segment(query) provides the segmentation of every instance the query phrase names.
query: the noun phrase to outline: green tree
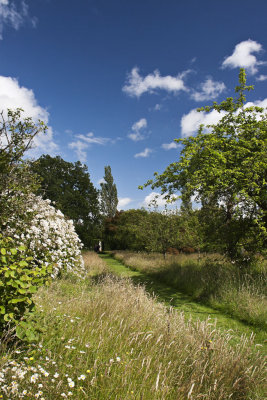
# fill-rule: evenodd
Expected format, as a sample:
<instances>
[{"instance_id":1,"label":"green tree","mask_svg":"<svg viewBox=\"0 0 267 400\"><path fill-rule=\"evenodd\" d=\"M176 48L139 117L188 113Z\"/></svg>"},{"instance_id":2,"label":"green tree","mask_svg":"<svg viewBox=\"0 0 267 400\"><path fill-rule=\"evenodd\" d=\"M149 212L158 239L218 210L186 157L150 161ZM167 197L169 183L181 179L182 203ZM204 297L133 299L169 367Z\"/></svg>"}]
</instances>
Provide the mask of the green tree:
<instances>
[{"instance_id":1,"label":"green tree","mask_svg":"<svg viewBox=\"0 0 267 400\"><path fill-rule=\"evenodd\" d=\"M111 171L111 167L109 166L105 166L105 173L104 178L105 182L100 183L101 189L100 193L101 201L101 210L104 216L111 218L115 216L116 214L118 202L117 191L116 185L113 178Z\"/></svg>"},{"instance_id":2,"label":"green tree","mask_svg":"<svg viewBox=\"0 0 267 400\"><path fill-rule=\"evenodd\" d=\"M142 228L145 233L145 246L147 251L152 252L158 252L162 254L165 258L168 248L172 247L177 248L179 244L180 226L180 220L179 216L177 212L173 212L169 210L165 207L164 211L160 211L156 208L148 213L148 217L144 220L144 224Z\"/></svg>"},{"instance_id":3,"label":"green tree","mask_svg":"<svg viewBox=\"0 0 267 400\"><path fill-rule=\"evenodd\" d=\"M125 211L118 211L114 217L110 218L105 218L104 225L104 239L106 247L113 250L117 249L124 250L132 250L136 251L145 250L145 246L146 234L143 228L144 224L144 221L147 217L148 213L145 209L133 209Z\"/></svg>"},{"instance_id":4,"label":"green tree","mask_svg":"<svg viewBox=\"0 0 267 400\"><path fill-rule=\"evenodd\" d=\"M236 257L238 251L242 248L252 252L266 243L267 230L267 114L262 108L256 106L246 107L245 92L254 88L246 85L246 75L244 69L240 69L239 78L239 84L234 91L239 95L236 99L228 98L220 104L215 102L210 106L198 110L208 112L215 110L223 116L218 123L207 127L209 131L204 131L204 126L200 126L198 133L195 137L175 140L184 145L179 161L171 163L162 174L155 173L155 178L145 183L153 188L161 187L163 193L170 194L182 190L182 196L189 197L195 195L207 209L215 209L220 211L220 222L221 232L225 242L225 249L232 257Z\"/></svg>"},{"instance_id":5,"label":"green tree","mask_svg":"<svg viewBox=\"0 0 267 400\"><path fill-rule=\"evenodd\" d=\"M36 161L32 163L32 170L41 177L41 187L38 192L46 199L52 200L57 208L62 211L64 215L73 220L76 231L85 246L91 246L94 237L97 237L100 226L100 217L98 196L98 192L93 185L86 165L82 165L79 161L74 163L68 162L58 156L54 157L47 155L43 155Z\"/></svg>"},{"instance_id":6,"label":"green tree","mask_svg":"<svg viewBox=\"0 0 267 400\"><path fill-rule=\"evenodd\" d=\"M36 125L31 118L23 118L23 109L9 110L0 114L0 230L4 229L5 222L10 215L15 215L23 212L25 206L24 202L21 198L20 193L27 194L35 191L38 186L36 176L32 174L29 163L25 158L25 152L32 146L34 138L37 134L46 131L46 125L40 120Z\"/></svg>"}]
</instances>

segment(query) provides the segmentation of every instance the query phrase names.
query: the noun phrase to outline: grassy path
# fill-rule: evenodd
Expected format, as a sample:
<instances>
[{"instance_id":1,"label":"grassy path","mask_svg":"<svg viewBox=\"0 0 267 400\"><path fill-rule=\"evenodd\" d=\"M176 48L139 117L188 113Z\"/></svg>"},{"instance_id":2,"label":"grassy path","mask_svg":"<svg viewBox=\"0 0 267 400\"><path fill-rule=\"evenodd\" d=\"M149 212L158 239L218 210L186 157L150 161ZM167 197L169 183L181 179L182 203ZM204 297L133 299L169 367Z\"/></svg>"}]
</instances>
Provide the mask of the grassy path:
<instances>
[{"instance_id":1,"label":"grassy path","mask_svg":"<svg viewBox=\"0 0 267 400\"><path fill-rule=\"evenodd\" d=\"M242 334L249 336L254 332L255 338L255 342L263 345L263 349L267 354L266 332L252 327L218 311L197 302L193 301L191 297L184 294L171 287L157 281L152 281L150 277L138 271L134 271L124 265L119 260L114 259L110 254L107 253L99 255L107 264L111 272L121 277L129 278L136 284L141 284L145 286L147 291L151 294L155 294L158 300L183 312L188 318L204 320L208 318L213 322L216 320L216 324L219 329L227 330L231 329L233 335L237 341Z\"/></svg>"}]
</instances>

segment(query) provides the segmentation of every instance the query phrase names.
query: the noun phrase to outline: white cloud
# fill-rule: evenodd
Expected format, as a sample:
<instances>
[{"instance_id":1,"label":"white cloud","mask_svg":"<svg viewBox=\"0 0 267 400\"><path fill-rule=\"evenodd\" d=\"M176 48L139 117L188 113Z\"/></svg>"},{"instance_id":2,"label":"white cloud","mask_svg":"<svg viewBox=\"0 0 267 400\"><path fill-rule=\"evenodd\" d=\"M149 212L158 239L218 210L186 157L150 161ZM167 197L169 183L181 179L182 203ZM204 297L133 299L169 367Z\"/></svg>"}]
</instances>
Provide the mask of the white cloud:
<instances>
[{"instance_id":1,"label":"white cloud","mask_svg":"<svg viewBox=\"0 0 267 400\"><path fill-rule=\"evenodd\" d=\"M183 116L181 120L181 136L184 137L188 137L193 135L198 132L197 131L200 125L202 124L206 125L211 124L215 124L222 118L224 114L223 112L219 113L218 112L214 110L209 113L199 112L198 113L197 109L193 109L187 114L183 115Z\"/></svg>"},{"instance_id":2,"label":"white cloud","mask_svg":"<svg viewBox=\"0 0 267 400\"><path fill-rule=\"evenodd\" d=\"M156 200L156 202L158 207L163 207L170 204L168 200L164 198L164 195L157 192L151 192L150 194L146 196L143 203L142 204L143 206L148 207L149 205L153 205ZM172 196L173 201L174 200L178 197L175 196Z\"/></svg>"},{"instance_id":3,"label":"white cloud","mask_svg":"<svg viewBox=\"0 0 267 400\"><path fill-rule=\"evenodd\" d=\"M267 80L267 75L261 75L255 79L258 81L263 81Z\"/></svg>"},{"instance_id":4,"label":"white cloud","mask_svg":"<svg viewBox=\"0 0 267 400\"><path fill-rule=\"evenodd\" d=\"M161 110L162 106L163 105L157 104L156 104L154 108L155 111L157 111Z\"/></svg>"},{"instance_id":5,"label":"white cloud","mask_svg":"<svg viewBox=\"0 0 267 400\"><path fill-rule=\"evenodd\" d=\"M100 137L95 137L93 133L94 132L90 132L85 135L80 134L75 136L77 137L77 138L85 142L90 145L93 144L104 145L111 141L111 139L110 138Z\"/></svg>"},{"instance_id":6,"label":"white cloud","mask_svg":"<svg viewBox=\"0 0 267 400\"><path fill-rule=\"evenodd\" d=\"M24 0L20 1L20 9L17 8L14 1L4 0L0 0L0 39L3 39L3 31L5 26L10 26L17 30L22 26L25 21L30 21L34 27L36 24L36 18L30 18L28 11L28 6Z\"/></svg>"},{"instance_id":7,"label":"white cloud","mask_svg":"<svg viewBox=\"0 0 267 400\"><path fill-rule=\"evenodd\" d=\"M225 84L222 82L218 82L214 81L211 79L207 79L206 81L200 84L200 91L196 91L194 90L191 95L191 98L195 100L196 101L201 101L214 99L223 92L226 88Z\"/></svg>"},{"instance_id":8,"label":"white cloud","mask_svg":"<svg viewBox=\"0 0 267 400\"><path fill-rule=\"evenodd\" d=\"M85 142L78 140L79 141L69 143L68 147L74 150L77 156L78 160L79 160L83 163L86 161L87 157L86 150L89 146Z\"/></svg>"},{"instance_id":9,"label":"white cloud","mask_svg":"<svg viewBox=\"0 0 267 400\"><path fill-rule=\"evenodd\" d=\"M14 109L19 107L23 108L25 117L26 116L32 117L36 122L39 119L43 120L46 124L48 122L49 116L48 112L38 104L33 91L24 87L19 85L19 83L17 79L9 77L0 76L0 99L1 109L4 110L8 108Z\"/></svg>"},{"instance_id":10,"label":"white cloud","mask_svg":"<svg viewBox=\"0 0 267 400\"><path fill-rule=\"evenodd\" d=\"M138 153L133 156L136 158L140 158L138 157L144 158L148 157L153 151L152 149L146 148L145 149L143 152Z\"/></svg>"},{"instance_id":11,"label":"white cloud","mask_svg":"<svg viewBox=\"0 0 267 400\"><path fill-rule=\"evenodd\" d=\"M177 149L178 148L183 146L179 143L173 141L169 143L165 143L160 146L165 150Z\"/></svg>"},{"instance_id":12,"label":"white cloud","mask_svg":"<svg viewBox=\"0 0 267 400\"><path fill-rule=\"evenodd\" d=\"M106 145L107 143L111 143L115 142L112 139L103 137L98 137L94 136L93 132L90 132L86 134L85 135L81 134L75 136L78 140L72 142L68 144L68 147L74 150L78 159L82 162L85 162L87 158L86 150L95 144L100 145Z\"/></svg>"},{"instance_id":13,"label":"white cloud","mask_svg":"<svg viewBox=\"0 0 267 400\"><path fill-rule=\"evenodd\" d=\"M140 131L144 130L147 126L147 120L144 118L141 119L132 125L132 130L133 132L128 135L129 138L134 141L139 141L145 139L145 137Z\"/></svg>"},{"instance_id":14,"label":"white cloud","mask_svg":"<svg viewBox=\"0 0 267 400\"><path fill-rule=\"evenodd\" d=\"M257 61L257 57L251 53L259 53L262 49L262 45L259 43L250 39L249 40L243 41L236 45L233 54L224 60L222 66L223 68L228 67L232 68L241 67L246 68L251 74L255 74L258 71L257 66L265 63Z\"/></svg>"},{"instance_id":15,"label":"white cloud","mask_svg":"<svg viewBox=\"0 0 267 400\"><path fill-rule=\"evenodd\" d=\"M20 108L24 110L22 117L31 117L36 124L40 118L47 125L49 121L49 114L46 109L42 108L38 103L32 90L19 85L19 83L16 78L0 76L0 97L1 111L3 110L5 116L7 108L13 109ZM34 148L29 151L29 155L37 157L43 153L48 153L53 154L57 148L57 146L53 139L53 130L49 125L45 134L40 134L36 136L33 142Z\"/></svg>"},{"instance_id":16,"label":"white cloud","mask_svg":"<svg viewBox=\"0 0 267 400\"><path fill-rule=\"evenodd\" d=\"M216 110L212 110L210 113L198 112L197 109L193 109L187 114L183 115L181 122L181 137L187 137L192 136L197 133L198 129L201 124L205 125L210 125L217 124L222 117L227 113L222 110L219 114ZM243 107L259 106L257 107L267 108L267 98L260 101L251 102L247 102Z\"/></svg>"},{"instance_id":17,"label":"white cloud","mask_svg":"<svg viewBox=\"0 0 267 400\"><path fill-rule=\"evenodd\" d=\"M128 76L126 83L122 90L129 95L133 97L139 97L146 92L150 93L154 93L157 89L164 90L170 92L177 93L182 90L187 92L187 89L184 84L183 78L186 72L175 77L169 76L161 76L159 71L154 71L153 73L143 77L139 73L139 68L135 67Z\"/></svg>"},{"instance_id":18,"label":"white cloud","mask_svg":"<svg viewBox=\"0 0 267 400\"><path fill-rule=\"evenodd\" d=\"M128 197L122 198L119 197L118 200L118 210L121 210L122 209L130 203L132 202L132 199Z\"/></svg>"}]
</instances>

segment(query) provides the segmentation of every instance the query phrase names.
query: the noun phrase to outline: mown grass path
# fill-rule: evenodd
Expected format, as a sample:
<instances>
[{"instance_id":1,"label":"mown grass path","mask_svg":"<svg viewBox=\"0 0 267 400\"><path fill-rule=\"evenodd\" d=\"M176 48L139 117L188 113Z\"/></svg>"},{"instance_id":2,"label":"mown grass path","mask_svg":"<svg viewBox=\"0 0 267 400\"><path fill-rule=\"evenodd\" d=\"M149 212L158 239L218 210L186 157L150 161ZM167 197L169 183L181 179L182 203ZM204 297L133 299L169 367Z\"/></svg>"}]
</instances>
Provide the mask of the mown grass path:
<instances>
[{"instance_id":1,"label":"mown grass path","mask_svg":"<svg viewBox=\"0 0 267 400\"><path fill-rule=\"evenodd\" d=\"M225 330L232 330L233 339L238 341L240 336L244 334L250 336L253 332L255 336L255 343L262 345L263 351L267 353L266 332L256 328L252 327L218 311L202 304L193 301L191 297L186 295L167 285L158 281L152 281L150 277L145 274L135 270L132 270L107 253L100 254L100 256L107 264L111 272L118 276L131 279L134 284L142 284L150 294L154 294L160 302L177 309L184 313L187 318L203 320L209 318L211 322L215 322L218 329Z\"/></svg>"}]
</instances>

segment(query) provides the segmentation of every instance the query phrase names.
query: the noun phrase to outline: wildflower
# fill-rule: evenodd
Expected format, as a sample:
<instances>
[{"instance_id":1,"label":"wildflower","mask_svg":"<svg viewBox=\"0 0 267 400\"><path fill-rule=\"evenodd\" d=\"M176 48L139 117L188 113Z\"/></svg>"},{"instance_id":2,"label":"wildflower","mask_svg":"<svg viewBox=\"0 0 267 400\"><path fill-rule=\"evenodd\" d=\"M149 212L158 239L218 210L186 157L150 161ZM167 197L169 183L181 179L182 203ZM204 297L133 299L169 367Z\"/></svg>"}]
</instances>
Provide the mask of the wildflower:
<instances>
[{"instance_id":1,"label":"wildflower","mask_svg":"<svg viewBox=\"0 0 267 400\"><path fill-rule=\"evenodd\" d=\"M59 376L60 375L56 372L54 375L55 378L58 378Z\"/></svg>"},{"instance_id":2,"label":"wildflower","mask_svg":"<svg viewBox=\"0 0 267 400\"><path fill-rule=\"evenodd\" d=\"M116 357L116 361L119 362L121 361L121 358L120 357Z\"/></svg>"},{"instance_id":3,"label":"wildflower","mask_svg":"<svg viewBox=\"0 0 267 400\"><path fill-rule=\"evenodd\" d=\"M39 375L35 373L35 374L32 375L30 379L31 383L35 383L37 380L39 376Z\"/></svg>"},{"instance_id":4,"label":"wildflower","mask_svg":"<svg viewBox=\"0 0 267 400\"><path fill-rule=\"evenodd\" d=\"M86 378L86 376L84 375L82 375L78 377L78 380L85 380Z\"/></svg>"}]
</instances>

